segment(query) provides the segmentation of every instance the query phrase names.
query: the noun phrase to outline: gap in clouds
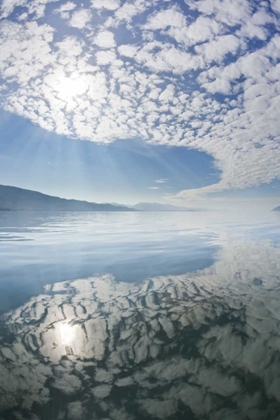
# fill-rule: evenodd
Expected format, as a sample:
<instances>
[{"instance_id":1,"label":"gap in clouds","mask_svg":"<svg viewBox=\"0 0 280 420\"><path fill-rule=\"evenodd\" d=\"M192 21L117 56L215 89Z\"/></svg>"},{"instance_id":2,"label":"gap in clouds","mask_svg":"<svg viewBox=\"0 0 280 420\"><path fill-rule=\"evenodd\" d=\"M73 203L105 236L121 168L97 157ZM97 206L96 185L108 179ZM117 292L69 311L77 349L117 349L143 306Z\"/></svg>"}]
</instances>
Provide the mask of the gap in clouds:
<instances>
[{"instance_id":1,"label":"gap in clouds","mask_svg":"<svg viewBox=\"0 0 280 420\"><path fill-rule=\"evenodd\" d=\"M163 201L166 194L175 193L184 188L198 188L209 185L218 181L221 173L215 168L213 159L204 153L181 147L170 147L162 145L150 145L138 140L131 141L125 140L119 140L108 145L95 143L87 141L78 141L46 131L22 118L12 114L1 112L0 117L5 135L0 139L0 153L1 158L0 173L1 183L39 191L68 198L74 198L100 202L122 201L133 204L139 201ZM158 191L149 188L159 186ZM159 179L166 182L158 183Z\"/></svg>"}]
</instances>

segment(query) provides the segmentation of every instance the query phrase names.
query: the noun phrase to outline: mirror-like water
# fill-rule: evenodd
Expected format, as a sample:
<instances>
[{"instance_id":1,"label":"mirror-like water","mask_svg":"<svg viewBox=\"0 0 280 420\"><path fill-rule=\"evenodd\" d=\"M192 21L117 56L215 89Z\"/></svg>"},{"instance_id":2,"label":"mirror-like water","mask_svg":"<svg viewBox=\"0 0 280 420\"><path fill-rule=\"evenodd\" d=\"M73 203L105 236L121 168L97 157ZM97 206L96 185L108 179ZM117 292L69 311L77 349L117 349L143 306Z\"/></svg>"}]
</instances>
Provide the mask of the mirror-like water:
<instances>
[{"instance_id":1,"label":"mirror-like water","mask_svg":"<svg viewBox=\"0 0 280 420\"><path fill-rule=\"evenodd\" d=\"M265 221L251 216L249 222L236 217L227 220L218 214L158 213L120 214L64 213L56 214L3 212L0 216L1 259L0 276L1 298L0 345L0 419L73 419L134 420L147 419L280 420L280 222L278 214L269 214Z\"/></svg>"}]
</instances>

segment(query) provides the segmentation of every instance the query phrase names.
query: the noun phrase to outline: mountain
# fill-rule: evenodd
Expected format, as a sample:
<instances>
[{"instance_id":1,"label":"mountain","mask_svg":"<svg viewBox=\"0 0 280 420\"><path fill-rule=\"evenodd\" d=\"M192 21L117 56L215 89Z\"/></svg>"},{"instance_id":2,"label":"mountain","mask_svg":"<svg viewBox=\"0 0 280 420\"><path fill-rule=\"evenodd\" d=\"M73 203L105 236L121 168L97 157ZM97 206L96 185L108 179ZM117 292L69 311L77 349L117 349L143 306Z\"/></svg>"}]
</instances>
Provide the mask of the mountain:
<instances>
[{"instance_id":1,"label":"mountain","mask_svg":"<svg viewBox=\"0 0 280 420\"><path fill-rule=\"evenodd\" d=\"M142 202L132 206L132 208L141 211L175 211L179 212L179 211L183 212L196 211L196 209L187 208L166 204L154 203Z\"/></svg>"},{"instance_id":2,"label":"mountain","mask_svg":"<svg viewBox=\"0 0 280 420\"><path fill-rule=\"evenodd\" d=\"M136 211L136 209L116 205L92 203L90 202L71 199L71 200L61 198L48 195L38 192L15 187L0 185L0 210L27 210L50 211Z\"/></svg>"},{"instance_id":3,"label":"mountain","mask_svg":"<svg viewBox=\"0 0 280 420\"><path fill-rule=\"evenodd\" d=\"M143 211L172 212L188 212L199 211L199 209L188 208L180 207L168 204L154 203L144 202L136 204L132 206L114 203L95 203L71 199L65 199L48 195L35 191L9 186L0 185L0 211L17 210L59 211Z\"/></svg>"},{"instance_id":4,"label":"mountain","mask_svg":"<svg viewBox=\"0 0 280 420\"><path fill-rule=\"evenodd\" d=\"M280 206L277 207L271 210L274 211L280 211Z\"/></svg>"}]
</instances>

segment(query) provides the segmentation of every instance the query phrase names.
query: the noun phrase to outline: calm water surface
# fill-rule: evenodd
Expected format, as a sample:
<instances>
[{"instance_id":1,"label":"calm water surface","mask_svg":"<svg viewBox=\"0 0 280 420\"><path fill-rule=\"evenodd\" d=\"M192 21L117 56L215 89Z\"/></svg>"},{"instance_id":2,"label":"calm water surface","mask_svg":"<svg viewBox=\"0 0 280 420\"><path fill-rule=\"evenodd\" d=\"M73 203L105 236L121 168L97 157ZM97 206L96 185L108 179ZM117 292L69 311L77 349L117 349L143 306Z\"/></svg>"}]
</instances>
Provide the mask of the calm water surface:
<instances>
[{"instance_id":1,"label":"calm water surface","mask_svg":"<svg viewBox=\"0 0 280 420\"><path fill-rule=\"evenodd\" d=\"M74 213L0 212L0 419L39 419L134 420L147 419L280 420L280 214L270 213L262 217L251 215L245 218L236 214L210 213Z\"/></svg>"}]
</instances>

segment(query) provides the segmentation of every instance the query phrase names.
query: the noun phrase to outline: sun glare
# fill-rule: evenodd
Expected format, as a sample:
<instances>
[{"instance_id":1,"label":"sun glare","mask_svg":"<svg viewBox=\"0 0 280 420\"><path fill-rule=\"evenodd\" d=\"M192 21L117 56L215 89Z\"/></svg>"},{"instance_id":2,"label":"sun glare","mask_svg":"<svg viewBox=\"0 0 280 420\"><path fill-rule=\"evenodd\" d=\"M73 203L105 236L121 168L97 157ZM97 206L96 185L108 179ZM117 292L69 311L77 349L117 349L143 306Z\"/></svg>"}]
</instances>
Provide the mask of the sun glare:
<instances>
[{"instance_id":1,"label":"sun glare","mask_svg":"<svg viewBox=\"0 0 280 420\"><path fill-rule=\"evenodd\" d=\"M77 78L65 77L61 79L57 83L56 87L57 95L60 99L65 100L73 98L79 96L83 95L86 91L88 86L87 85L86 81L83 77Z\"/></svg>"},{"instance_id":2,"label":"sun glare","mask_svg":"<svg viewBox=\"0 0 280 420\"><path fill-rule=\"evenodd\" d=\"M75 327L72 326L67 323L62 323L59 327L59 332L61 343L65 345L71 345L74 340L75 339L76 331Z\"/></svg>"}]
</instances>

